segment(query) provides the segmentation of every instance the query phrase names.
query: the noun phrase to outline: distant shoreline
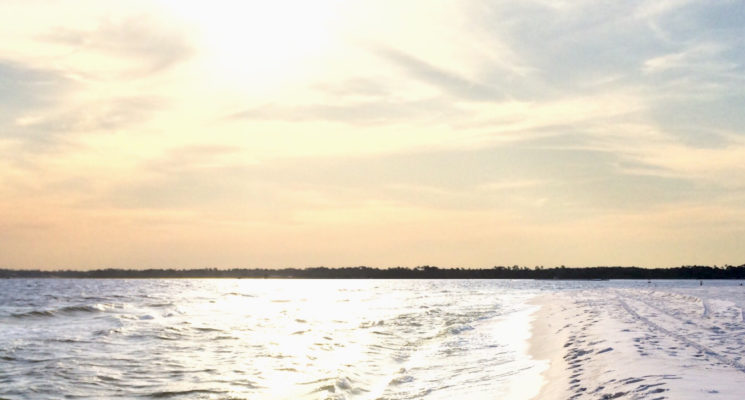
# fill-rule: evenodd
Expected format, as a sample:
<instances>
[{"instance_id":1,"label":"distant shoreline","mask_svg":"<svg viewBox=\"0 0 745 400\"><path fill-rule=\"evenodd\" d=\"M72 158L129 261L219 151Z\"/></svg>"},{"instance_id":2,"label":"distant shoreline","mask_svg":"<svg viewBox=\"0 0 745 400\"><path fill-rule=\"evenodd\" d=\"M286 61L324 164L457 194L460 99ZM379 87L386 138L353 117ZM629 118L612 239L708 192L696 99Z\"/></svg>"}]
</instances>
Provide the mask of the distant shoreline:
<instances>
[{"instance_id":1,"label":"distant shoreline","mask_svg":"<svg viewBox=\"0 0 745 400\"><path fill-rule=\"evenodd\" d=\"M205 268L199 269L110 269L82 270L50 270L0 269L0 279L13 278L100 279L154 279L187 278L203 279L212 278L243 279L524 279L547 280L586 280L677 279L704 280L715 279L745 279L745 264L738 266L727 265L723 267L697 266L685 266L670 268L610 267L592 267L576 268L572 267L532 268L515 266L509 267L498 266L490 268L469 269L465 268L442 268L431 266L408 268L399 267L391 268L354 267L334 268L319 267L307 268L257 269L234 268L230 269Z\"/></svg>"}]
</instances>

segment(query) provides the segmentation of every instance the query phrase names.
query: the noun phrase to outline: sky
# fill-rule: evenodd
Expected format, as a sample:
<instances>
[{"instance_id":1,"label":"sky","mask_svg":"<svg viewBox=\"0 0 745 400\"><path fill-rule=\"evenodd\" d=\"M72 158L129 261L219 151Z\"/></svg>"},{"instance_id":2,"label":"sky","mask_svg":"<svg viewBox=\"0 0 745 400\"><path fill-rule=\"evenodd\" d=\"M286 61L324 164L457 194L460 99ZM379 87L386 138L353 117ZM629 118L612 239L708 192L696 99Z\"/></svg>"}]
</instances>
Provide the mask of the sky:
<instances>
[{"instance_id":1,"label":"sky","mask_svg":"<svg viewBox=\"0 0 745 400\"><path fill-rule=\"evenodd\" d=\"M5 0L0 3L0 268L134 268L368 266L377 267L435 265L442 267L634 265L648 267L745 264L745 1L471 0L153 1Z\"/></svg>"}]
</instances>

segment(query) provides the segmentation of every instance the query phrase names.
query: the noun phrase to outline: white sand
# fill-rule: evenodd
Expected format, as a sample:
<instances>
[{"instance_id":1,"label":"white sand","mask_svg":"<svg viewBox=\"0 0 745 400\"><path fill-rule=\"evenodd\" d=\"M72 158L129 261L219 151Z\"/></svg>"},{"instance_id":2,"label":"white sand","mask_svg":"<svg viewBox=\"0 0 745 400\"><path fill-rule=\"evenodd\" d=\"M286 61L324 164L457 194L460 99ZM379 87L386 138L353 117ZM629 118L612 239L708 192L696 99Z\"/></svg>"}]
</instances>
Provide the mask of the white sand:
<instances>
[{"instance_id":1,"label":"white sand","mask_svg":"<svg viewBox=\"0 0 745 400\"><path fill-rule=\"evenodd\" d=\"M549 368L543 373L544 383L536 399L567 399L569 376L567 365L563 358L564 354L563 346L567 339L567 329L562 329L561 318L555 318L556 314L566 308L565 304L553 302L549 296L541 296L532 302L541 307L534 315L534 320L532 326L532 333L530 341L529 354L535 359L549 361Z\"/></svg>"},{"instance_id":2,"label":"white sand","mask_svg":"<svg viewBox=\"0 0 745 400\"><path fill-rule=\"evenodd\" d=\"M745 292L742 288L659 289L651 286L644 289L616 289L588 290L554 293L536 298L534 302L542 307L534 314L530 353L536 359L550 361L550 367L543 375L545 383L536 399L741 399L745 399L745 321L742 308Z\"/></svg>"}]
</instances>

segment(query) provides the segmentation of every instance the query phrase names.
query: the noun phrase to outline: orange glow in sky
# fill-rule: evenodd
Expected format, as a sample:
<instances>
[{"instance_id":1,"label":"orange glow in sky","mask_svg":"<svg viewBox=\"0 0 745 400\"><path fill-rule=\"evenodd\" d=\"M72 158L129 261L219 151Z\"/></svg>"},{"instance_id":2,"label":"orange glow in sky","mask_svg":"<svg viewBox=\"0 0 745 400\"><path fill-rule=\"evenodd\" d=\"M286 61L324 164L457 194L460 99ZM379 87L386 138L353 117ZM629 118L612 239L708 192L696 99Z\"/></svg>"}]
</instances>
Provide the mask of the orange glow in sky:
<instances>
[{"instance_id":1,"label":"orange glow in sky","mask_svg":"<svg viewBox=\"0 0 745 400\"><path fill-rule=\"evenodd\" d=\"M736 3L641 2L373 1L81 1L32 1L4 1L0 14L0 268L380 266L608 265L742 264L745 239L745 54Z\"/></svg>"}]
</instances>

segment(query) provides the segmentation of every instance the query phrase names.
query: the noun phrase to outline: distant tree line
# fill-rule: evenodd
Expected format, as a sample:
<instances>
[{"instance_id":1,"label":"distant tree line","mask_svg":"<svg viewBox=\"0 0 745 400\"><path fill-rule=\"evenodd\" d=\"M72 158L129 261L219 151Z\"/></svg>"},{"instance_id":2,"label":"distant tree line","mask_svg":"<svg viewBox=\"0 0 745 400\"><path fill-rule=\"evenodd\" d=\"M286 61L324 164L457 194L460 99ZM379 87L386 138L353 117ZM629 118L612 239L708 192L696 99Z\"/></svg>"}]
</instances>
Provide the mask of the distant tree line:
<instances>
[{"instance_id":1,"label":"distant tree line","mask_svg":"<svg viewBox=\"0 0 745 400\"><path fill-rule=\"evenodd\" d=\"M421 266L413 268L396 267L392 268L352 267L334 268L318 267L308 268L258 269L231 268L227 269L210 268L192 269L112 269L80 270L38 270L0 269L0 278L91 278L95 279L192 278L246 278L317 279L548 279L571 280L614 279L745 279L745 264L738 266L683 266L671 268L649 268L610 266L586 267L578 268L565 266L546 268L539 266L532 268L517 266L495 266L491 268L440 268L433 266Z\"/></svg>"}]
</instances>

